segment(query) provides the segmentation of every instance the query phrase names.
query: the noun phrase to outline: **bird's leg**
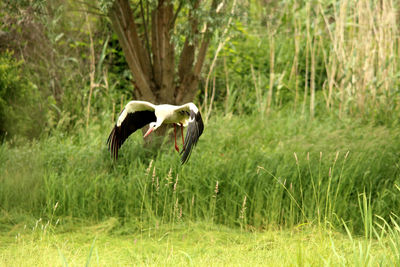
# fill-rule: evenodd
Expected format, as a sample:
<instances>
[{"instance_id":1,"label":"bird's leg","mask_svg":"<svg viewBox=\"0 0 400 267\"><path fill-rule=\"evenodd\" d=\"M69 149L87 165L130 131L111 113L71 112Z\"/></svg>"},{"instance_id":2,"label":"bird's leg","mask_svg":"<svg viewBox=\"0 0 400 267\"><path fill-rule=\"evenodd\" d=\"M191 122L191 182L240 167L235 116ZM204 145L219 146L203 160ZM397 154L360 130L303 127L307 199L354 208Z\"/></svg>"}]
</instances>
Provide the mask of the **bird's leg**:
<instances>
[{"instance_id":1,"label":"bird's leg","mask_svg":"<svg viewBox=\"0 0 400 267\"><path fill-rule=\"evenodd\" d=\"M179 151L179 147L177 146L176 133L176 125L174 122L173 126L174 124L174 130L175 144L175 148L178 153Z\"/></svg>"},{"instance_id":2,"label":"bird's leg","mask_svg":"<svg viewBox=\"0 0 400 267\"><path fill-rule=\"evenodd\" d=\"M180 124L181 130L182 142L183 148L181 149L185 150L184 141L183 125L184 124Z\"/></svg>"}]
</instances>

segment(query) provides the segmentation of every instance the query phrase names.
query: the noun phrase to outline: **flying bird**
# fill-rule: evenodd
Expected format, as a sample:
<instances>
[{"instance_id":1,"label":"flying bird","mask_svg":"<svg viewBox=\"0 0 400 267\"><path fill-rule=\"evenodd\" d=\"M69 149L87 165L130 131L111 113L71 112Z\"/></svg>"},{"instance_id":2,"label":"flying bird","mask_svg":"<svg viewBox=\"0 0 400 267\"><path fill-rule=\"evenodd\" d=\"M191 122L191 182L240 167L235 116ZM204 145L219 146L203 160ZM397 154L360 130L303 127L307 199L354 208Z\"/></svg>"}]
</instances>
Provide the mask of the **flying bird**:
<instances>
[{"instance_id":1,"label":"flying bird","mask_svg":"<svg viewBox=\"0 0 400 267\"><path fill-rule=\"evenodd\" d=\"M149 124L149 130L145 133L144 138L163 124L174 124L175 145L175 149L179 152L176 139L176 127L177 125L181 126L183 148L181 152L181 161L183 165L189 158L192 150L203 131L204 127L203 121L200 112L194 103L188 103L180 106L170 105L169 104L155 105L149 102L143 101L130 101L124 108L120 114L116 123L109 136L107 141L108 147L115 161L118 157L118 151L124 142L132 133L148 124ZM183 133L183 127L187 127L187 133L185 139Z\"/></svg>"}]
</instances>

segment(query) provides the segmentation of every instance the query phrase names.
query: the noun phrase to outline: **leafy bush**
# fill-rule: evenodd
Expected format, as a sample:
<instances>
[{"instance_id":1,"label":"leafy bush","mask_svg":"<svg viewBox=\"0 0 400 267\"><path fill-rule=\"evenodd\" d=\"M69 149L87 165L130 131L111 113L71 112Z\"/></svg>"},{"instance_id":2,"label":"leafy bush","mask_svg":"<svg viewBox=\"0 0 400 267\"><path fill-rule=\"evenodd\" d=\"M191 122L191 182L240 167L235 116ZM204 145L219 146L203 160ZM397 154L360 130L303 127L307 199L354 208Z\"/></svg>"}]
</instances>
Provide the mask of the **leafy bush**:
<instances>
[{"instance_id":1,"label":"leafy bush","mask_svg":"<svg viewBox=\"0 0 400 267\"><path fill-rule=\"evenodd\" d=\"M28 137L36 137L39 135L45 124L43 112L46 108L46 104L41 101L39 92L36 86L28 81L23 75L21 69L21 61L16 61L13 57L12 53L8 52L0 54L0 135L3 139L5 136L22 135Z\"/></svg>"}]
</instances>

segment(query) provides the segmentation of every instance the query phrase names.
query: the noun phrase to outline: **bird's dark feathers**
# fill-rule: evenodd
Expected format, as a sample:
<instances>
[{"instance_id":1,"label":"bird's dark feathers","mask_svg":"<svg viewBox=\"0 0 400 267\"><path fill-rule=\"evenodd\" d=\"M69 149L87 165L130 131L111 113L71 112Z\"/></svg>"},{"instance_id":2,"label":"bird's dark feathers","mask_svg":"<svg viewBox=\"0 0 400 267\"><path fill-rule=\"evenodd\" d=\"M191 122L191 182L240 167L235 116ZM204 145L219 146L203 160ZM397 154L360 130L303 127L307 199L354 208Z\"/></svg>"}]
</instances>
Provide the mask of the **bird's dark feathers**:
<instances>
[{"instance_id":1,"label":"bird's dark feathers","mask_svg":"<svg viewBox=\"0 0 400 267\"><path fill-rule=\"evenodd\" d=\"M137 130L140 129L151 122L155 122L157 118L156 117L154 111L144 110L146 111L137 111L133 113L128 113L127 115L119 127L115 125L110 134L107 141L108 148L112 155L115 160L118 158L118 151L126 139L133 133Z\"/></svg>"},{"instance_id":2,"label":"bird's dark feathers","mask_svg":"<svg viewBox=\"0 0 400 267\"><path fill-rule=\"evenodd\" d=\"M192 109L190 112L190 121L188 125L188 128L184 144L183 149L181 153L182 154L181 161L183 165L189 158L193 148L197 143L198 140L204 129L204 126L200 111L199 110L196 114Z\"/></svg>"}]
</instances>

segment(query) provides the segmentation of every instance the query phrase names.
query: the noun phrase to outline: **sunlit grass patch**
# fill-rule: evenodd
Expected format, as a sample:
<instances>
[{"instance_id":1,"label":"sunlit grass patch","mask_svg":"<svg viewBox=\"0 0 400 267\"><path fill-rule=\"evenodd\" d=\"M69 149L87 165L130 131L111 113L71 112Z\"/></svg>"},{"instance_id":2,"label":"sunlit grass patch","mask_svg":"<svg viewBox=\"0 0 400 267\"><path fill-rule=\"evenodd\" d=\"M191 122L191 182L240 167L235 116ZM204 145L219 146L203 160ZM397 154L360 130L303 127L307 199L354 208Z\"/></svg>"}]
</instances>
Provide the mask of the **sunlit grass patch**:
<instances>
[{"instance_id":1,"label":"sunlit grass patch","mask_svg":"<svg viewBox=\"0 0 400 267\"><path fill-rule=\"evenodd\" d=\"M356 237L350 238L346 235L322 228L309 225L300 225L288 230L273 228L263 231L242 231L221 226L198 222L194 223L157 225L126 235L117 234L104 230L111 222L106 222L91 226L77 226L64 234L55 232L44 234L41 229L35 230L27 229L15 235L1 235L0 264L23 266L46 266L50 265L67 266L75 266L88 264L98 266L120 266L136 264L177 266L182 265L220 266L233 265L294 266L301 265L324 266L361 266L393 263L393 252L388 248L390 239L386 236L379 240L375 239L368 240Z\"/></svg>"}]
</instances>

